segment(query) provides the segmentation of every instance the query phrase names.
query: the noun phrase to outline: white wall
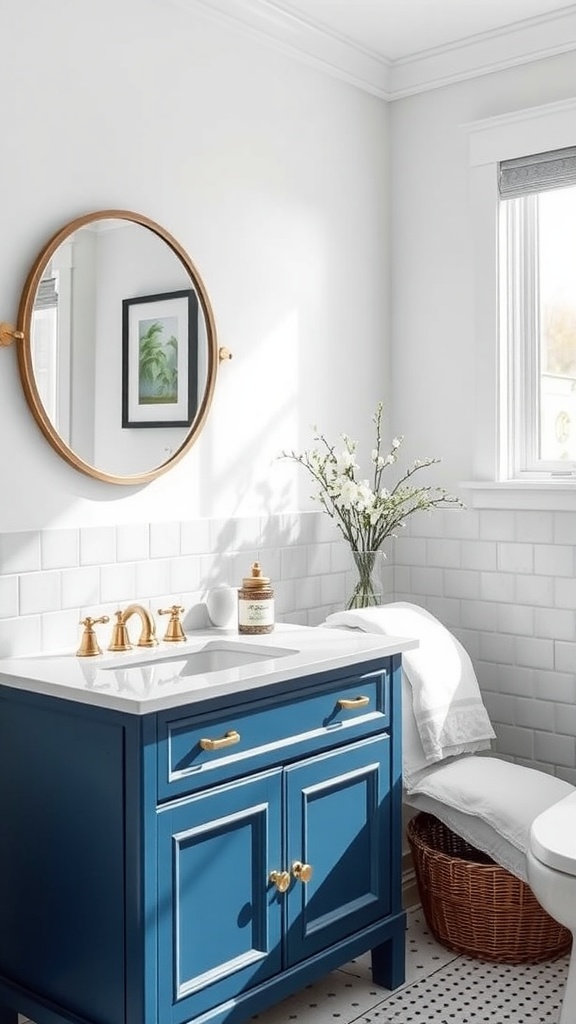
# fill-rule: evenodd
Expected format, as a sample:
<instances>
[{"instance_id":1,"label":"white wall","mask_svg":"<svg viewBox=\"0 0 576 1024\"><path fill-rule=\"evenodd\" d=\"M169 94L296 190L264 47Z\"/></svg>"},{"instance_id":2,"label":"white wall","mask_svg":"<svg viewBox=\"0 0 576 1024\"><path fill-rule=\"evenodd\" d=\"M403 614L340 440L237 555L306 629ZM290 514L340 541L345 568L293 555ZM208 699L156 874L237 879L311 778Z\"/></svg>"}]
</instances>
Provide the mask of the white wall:
<instances>
[{"instance_id":1,"label":"white wall","mask_svg":"<svg viewBox=\"0 0 576 1024\"><path fill-rule=\"evenodd\" d=\"M468 137L462 126L477 120L574 96L576 77L576 54L567 54L397 101L391 108L392 149L391 153L392 225L393 415L396 428L407 435L414 456L432 455L444 458L437 476L452 490L473 477L474 434L478 415L475 399L476 368L474 271L468 189L469 177ZM500 753L576 781L576 500L573 511L474 508L415 521L396 546L394 595L424 604L459 635L472 655L497 734ZM472 505L472 493L461 489L461 496Z\"/></svg>"},{"instance_id":2,"label":"white wall","mask_svg":"<svg viewBox=\"0 0 576 1024\"><path fill-rule=\"evenodd\" d=\"M332 435L345 431L372 447L372 409L389 394L388 221L388 109L381 101L304 66L207 17L164 0L56 0L48 5L7 0L0 15L3 57L0 115L5 143L0 194L0 320L15 322L22 285L35 257L55 231L82 213L113 208L135 210L162 225L188 252L203 279L213 307L220 344L231 348L234 360L222 366L208 423L191 451L173 470L144 487L108 485L81 475L56 456L34 423L20 387L15 347L0 350L0 655L70 648L79 638L79 617L112 612L122 602L137 599L156 609L180 601L192 608L217 581L238 585L258 554L276 586L278 619L314 623L344 603L352 588L346 573L347 553L319 512L288 513L310 507L309 483L293 464L275 459L283 448L305 447L316 423ZM120 399L119 384L104 397Z\"/></svg>"},{"instance_id":3,"label":"white wall","mask_svg":"<svg viewBox=\"0 0 576 1024\"><path fill-rule=\"evenodd\" d=\"M14 322L24 278L37 252L55 230L82 212L116 207L135 210L162 224L186 248L203 277L214 308L220 343L232 349L234 359L222 368L208 425L189 455L170 473L144 488L113 487L84 478L53 454L27 410L19 383L14 348L2 351L0 382L1 481L0 531L194 517L249 515L307 504L308 486L291 465L272 461L283 447L302 446L310 439L310 424L369 437L371 409L388 394L388 113L385 103L263 47L239 31L229 31L197 11L188 12L164 0L93 0L27 5L10 0L2 10L3 70L0 111L5 142L0 199L0 319Z\"/></svg>"}]
</instances>

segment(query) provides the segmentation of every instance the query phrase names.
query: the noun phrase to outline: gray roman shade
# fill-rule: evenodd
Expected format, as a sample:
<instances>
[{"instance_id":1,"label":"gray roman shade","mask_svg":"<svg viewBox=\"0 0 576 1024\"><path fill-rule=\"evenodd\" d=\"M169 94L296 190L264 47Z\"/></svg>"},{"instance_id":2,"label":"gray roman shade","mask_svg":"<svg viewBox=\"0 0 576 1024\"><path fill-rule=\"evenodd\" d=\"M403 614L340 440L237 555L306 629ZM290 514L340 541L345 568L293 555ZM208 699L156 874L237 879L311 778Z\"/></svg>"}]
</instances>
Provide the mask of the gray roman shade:
<instances>
[{"instance_id":1,"label":"gray roman shade","mask_svg":"<svg viewBox=\"0 0 576 1024\"><path fill-rule=\"evenodd\" d=\"M576 185L576 146L568 148L502 161L499 166L499 192L501 198L508 199L569 186Z\"/></svg>"}]
</instances>

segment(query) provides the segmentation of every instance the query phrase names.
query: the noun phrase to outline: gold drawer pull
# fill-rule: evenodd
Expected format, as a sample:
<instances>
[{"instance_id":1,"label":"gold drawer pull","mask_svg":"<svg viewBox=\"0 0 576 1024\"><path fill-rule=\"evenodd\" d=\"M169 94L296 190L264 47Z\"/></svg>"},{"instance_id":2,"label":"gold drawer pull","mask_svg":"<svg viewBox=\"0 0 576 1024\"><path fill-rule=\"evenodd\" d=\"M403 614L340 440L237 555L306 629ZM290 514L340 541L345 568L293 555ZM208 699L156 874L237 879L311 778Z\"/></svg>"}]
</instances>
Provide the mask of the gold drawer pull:
<instances>
[{"instance_id":1,"label":"gold drawer pull","mask_svg":"<svg viewBox=\"0 0 576 1024\"><path fill-rule=\"evenodd\" d=\"M296 879L306 884L311 879L313 872L312 865L298 861L292 863L292 873Z\"/></svg>"},{"instance_id":2,"label":"gold drawer pull","mask_svg":"<svg viewBox=\"0 0 576 1024\"><path fill-rule=\"evenodd\" d=\"M370 702L370 698L367 696L360 696L350 699L344 698L338 699L337 704L341 709L352 710L367 706Z\"/></svg>"},{"instance_id":3,"label":"gold drawer pull","mask_svg":"<svg viewBox=\"0 0 576 1024\"><path fill-rule=\"evenodd\" d=\"M269 876L269 881L275 885L277 890L282 893L286 892L290 885L290 874L286 871L279 871L273 870Z\"/></svg>"},{"instance_id":4,"label":"gold drawer pull","mask_svg":"<svg viewBox=\"0 0 576 1024\"><path fill-rule=\"evenodd\" d=\"M204 750L213 751L228 747L237 744L240 740L240 734L235 730L230 730L222 737L217 739L205 738L200 738L200 747Z\"/></svg>"}]
</instances>

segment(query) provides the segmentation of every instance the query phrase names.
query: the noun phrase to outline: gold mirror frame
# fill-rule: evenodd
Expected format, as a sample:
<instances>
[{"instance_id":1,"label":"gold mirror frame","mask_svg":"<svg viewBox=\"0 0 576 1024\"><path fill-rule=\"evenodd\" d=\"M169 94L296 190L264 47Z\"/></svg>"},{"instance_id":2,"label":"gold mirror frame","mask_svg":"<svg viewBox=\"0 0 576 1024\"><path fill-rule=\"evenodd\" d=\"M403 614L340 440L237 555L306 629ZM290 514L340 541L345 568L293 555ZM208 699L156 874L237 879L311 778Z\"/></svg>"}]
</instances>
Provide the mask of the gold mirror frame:
<instances>
[{"instance_id":1,"label":"gold mirror frame","mask_svg":"<svg viewBox=\"0 0 576 1024\"><path fill-rule=\"evenodd\" d=\"M19 370L25 396L38 425L53 449L67 462L77 470L100 481L128 485L147 483L173 467L188 451L199 435L207 417L214 393L219 360L232 358L227 348L218 350L216 329L212 308L203 282L194 264L186 252L171 234L151 219L131 211L110 209L83 215L70 222L57 232L42 249L29 272L21 296L16 331L6 324L0 325L0 344L8 344L14 340L17 344ZM61 244L77 230L91 223L108 219L126 220L147 228L164 241L181 263L191 280L205 319L207 346L207 376L205 390L200 398L196 415L184 440L165 462L149 470L133 475L114 475L99 469L82 459L59 435L47 414L36 385L31 343L32 316L39 284L51 259Z\"/></svg>"}]
</instances>

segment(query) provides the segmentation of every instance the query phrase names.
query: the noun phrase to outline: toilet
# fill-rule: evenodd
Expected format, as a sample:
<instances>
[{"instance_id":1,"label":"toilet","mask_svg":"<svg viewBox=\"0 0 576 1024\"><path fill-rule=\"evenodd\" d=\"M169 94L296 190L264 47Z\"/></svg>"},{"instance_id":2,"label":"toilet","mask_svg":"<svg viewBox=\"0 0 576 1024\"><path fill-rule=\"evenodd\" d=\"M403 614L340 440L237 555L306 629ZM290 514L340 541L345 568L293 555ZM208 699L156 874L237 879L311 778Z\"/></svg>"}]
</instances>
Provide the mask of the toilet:
<instances>
[{"instance_id":1,"label":"toilet","mask_svg":"<svg viewBox=\"0 0 576 1024\"><path fill-rule=\"evenodd\" d=\"M573 944L568 974L559 1024L576 1024L576 793L572 793L551 806L536 817L531 827L527 855L527 870L530 887L541 905L548 914L571 931L573 936Z\"/></svg>"}]
</instances>

